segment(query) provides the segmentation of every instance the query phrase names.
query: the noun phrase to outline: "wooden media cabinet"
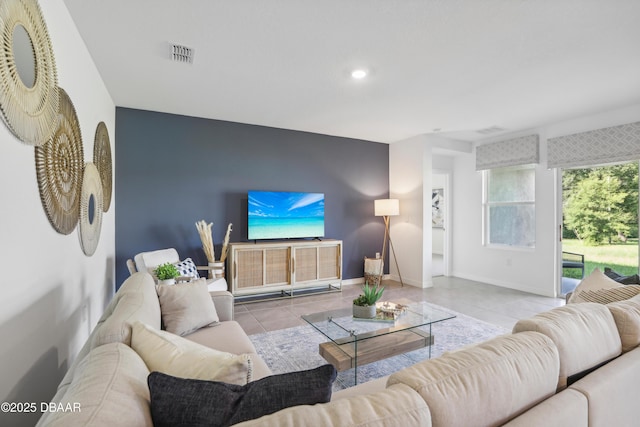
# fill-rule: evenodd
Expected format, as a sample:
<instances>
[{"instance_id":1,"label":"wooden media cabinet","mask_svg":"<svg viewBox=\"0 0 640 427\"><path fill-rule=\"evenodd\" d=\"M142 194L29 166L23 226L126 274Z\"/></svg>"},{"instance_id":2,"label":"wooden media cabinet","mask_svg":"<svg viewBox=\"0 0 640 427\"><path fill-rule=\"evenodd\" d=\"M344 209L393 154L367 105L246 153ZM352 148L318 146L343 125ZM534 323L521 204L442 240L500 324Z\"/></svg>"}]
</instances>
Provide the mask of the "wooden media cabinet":
<instances>
[{"instance_id":1,"label":"wooden media cabinet","mask_svg":"<svg viewBox=\"0 0 640 427\"><path fill-rule=\"evenodd\" d=\"M231 243L229 247L228 269L227 279L234 296L244 296L264 294L278 294L295 297L295 293L314 288L324 288L328 291L341 291L342 277L342 240L326 240L299 240L272 242L254 242Z\"/></svg>"}]
</instances>

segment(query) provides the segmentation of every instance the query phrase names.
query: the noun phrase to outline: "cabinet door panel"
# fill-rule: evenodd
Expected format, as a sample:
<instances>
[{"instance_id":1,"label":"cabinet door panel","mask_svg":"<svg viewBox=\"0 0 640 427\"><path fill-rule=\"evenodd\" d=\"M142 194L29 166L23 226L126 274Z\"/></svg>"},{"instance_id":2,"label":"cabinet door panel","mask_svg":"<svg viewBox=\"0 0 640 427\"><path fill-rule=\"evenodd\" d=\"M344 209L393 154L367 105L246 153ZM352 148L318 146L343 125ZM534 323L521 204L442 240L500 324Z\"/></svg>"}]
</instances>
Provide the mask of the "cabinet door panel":
<instances>
[{"instance_id":1,"label":"cabinet door panel","mask_svg":"<svg viewBox=\"0 0 640 427\"><path fill-rule=\"evenodd\" d=\"M237 288L244 288L262 286L264 282L263 277L264 268L263 267L263 250L241 250L237 252L237 264L236 268L237 278Z\"/></svg>"},{"instance_id":2,"label":"cabinet door panel","mask_svg":"<svg viewBox=\"0 0 640 427\"><path fill-rule=\"evenodd\" d=\"M289 273L290 253L289 248L277 248L273 249L265 249L266 267L265 285L286 284L290 283L289 278Z\"/></svg>"},{"instance_id":3,"label":"cabinet door panel","mask_svg":"<svg viewBox=\"0 0 640 427\"><path fill-rule=\"evenodd\" d=\"M319 266L318 279L324 279L337 278L340 276L339 267L339 259L340 254L339 250L339 246L335 245L336 246L329 246L319 247Z\"/></svg>"},{"instance_id":4,"label":"cabinet door panel","mask_svg":"<svg viewBox=\"0 0 640 427\"><path fill-rule=\"evenodd\" d=\"M317 250L314 246L310 248L295 248L295 282L301 282L315 280L317 279Z\"/></svg>"}]
</instances>

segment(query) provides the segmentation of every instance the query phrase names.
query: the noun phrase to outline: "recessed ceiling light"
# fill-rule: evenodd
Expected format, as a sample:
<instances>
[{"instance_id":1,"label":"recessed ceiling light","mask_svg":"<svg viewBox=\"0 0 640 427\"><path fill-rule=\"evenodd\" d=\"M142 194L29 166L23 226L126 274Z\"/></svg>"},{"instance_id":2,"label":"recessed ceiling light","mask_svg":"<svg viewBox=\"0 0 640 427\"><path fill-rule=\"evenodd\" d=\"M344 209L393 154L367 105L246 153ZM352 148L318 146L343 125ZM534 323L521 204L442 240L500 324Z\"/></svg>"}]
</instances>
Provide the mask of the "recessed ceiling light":
<instances>
[{"instance_id":1,"label":"recessed ceiling light","mask_svg":"<svg viewBox=\"0 0 640 427\"><path fill-rule=\"evenodd\" d=\"M366 77L368 73L367 72L366 70L362 69L354 69L351 74L352 78L357 79L362 79Z\"/></svg>"}]
</instances>

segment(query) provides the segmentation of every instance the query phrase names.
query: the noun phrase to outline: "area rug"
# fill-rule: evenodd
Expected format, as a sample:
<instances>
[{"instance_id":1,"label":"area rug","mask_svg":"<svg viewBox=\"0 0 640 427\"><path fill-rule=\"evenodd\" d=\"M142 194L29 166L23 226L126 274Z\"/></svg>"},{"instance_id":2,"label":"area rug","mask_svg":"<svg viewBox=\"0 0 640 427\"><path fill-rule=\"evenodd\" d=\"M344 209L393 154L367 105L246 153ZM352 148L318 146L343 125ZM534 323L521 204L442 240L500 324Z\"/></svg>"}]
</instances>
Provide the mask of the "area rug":
<instances>
[{"instance_id":1,"label":"area rug","mask_svg":"<svg viewBox=\"0 0 640 427\"><path fill-rule=\"evenodd\" d=\"M248 336L256 348L257 352L275 374L283 373L314 368L327 363L318 353L318 345L329 340L309 324L276 331ZM510 332L506 329L471 317L434 304L428 304L435 308L455 315L457 317L432 325L432 332L435 342L431 349L431 358L435 358L446 352L471 344L483 341ZM421 361L429 358L429 347L358 367L357 372L357 382L361 383L385 376ZM339 373L333 387L334 391L353 386L355 382L355 370L351 369Z\"/></svg>"}]
</instances>

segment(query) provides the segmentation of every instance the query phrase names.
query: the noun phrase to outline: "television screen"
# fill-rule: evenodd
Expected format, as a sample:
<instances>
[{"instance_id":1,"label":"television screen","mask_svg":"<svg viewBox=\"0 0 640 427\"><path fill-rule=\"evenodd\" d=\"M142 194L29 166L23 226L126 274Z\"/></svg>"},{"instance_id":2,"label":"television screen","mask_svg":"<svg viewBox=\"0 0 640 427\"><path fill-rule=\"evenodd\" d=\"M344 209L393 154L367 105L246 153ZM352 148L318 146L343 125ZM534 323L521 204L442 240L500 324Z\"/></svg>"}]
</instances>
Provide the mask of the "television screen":
<instances>
[{"instance_id":1,"label":"television screen","mask_svg":"<svg viewBox=\"0 0 640 427\"><path fill-rule=\"evenodd\" d=\"M308 238L324 236L324 193L287 192L248 191L248 240L288 238Z\"/></svg>"}]
</instances>

